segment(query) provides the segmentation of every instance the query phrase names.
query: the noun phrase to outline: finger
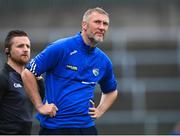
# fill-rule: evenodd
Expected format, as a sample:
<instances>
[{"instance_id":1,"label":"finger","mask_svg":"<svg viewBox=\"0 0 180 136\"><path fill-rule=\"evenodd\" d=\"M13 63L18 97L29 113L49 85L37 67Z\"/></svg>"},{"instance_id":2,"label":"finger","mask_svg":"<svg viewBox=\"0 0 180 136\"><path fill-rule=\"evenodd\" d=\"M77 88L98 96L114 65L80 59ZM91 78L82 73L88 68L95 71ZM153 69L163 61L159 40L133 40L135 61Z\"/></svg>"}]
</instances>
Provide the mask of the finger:
<instances>
[{"instance_id":1,"label":"finger","mask_svg":"<svg viewBox=\"0 0 180 136\"><path fill-rule=\"evenodd\" d=\"M57 107L53 105L51 111L52 116L54 117L56 114L57 108L56 110Z\"/></svg>"},{"instance_id":2,"label":"finger","mask_svg":"<svg viewBox=\"0 0 180 136\"><path fill-rule=\"evenodd\" d=\"M90 111L95 111L95 108L89 108Z\"/></svg>"},{"instance_id":3,"label":"finger","mask_svg":"<svg viewBox=\"0 0 180 136\"><path fill-rule=\"evenodd\" d=\"M52 117L54 117L56 115L56 111L55 110L51 110L51 112L49 112L49 116Z\"/></svg>"},{"instance_id":4,"label":"finger","mask_svg":"<svg viewBox=\"0 0 180 136\"><path fill-rule=\"evenodd\" d=\"M58 108L54 105L56 111L58 111Z\"/></svg>"},{"instance_id":5,"label":"finger","mask_svg":"<svg viewBox=\"0 0 180 136\"><path fill-rule=\"evenodd\" d=\"M93 106L94 108L95 106L95 104L91 99L89 100L90 102Z\"/></svg>"},{"instance_id":6,"label":"finger","mask_svg":"<svg viewBox=\"0 0 180 136\"><path fill-rule=\"evenodd\" d=\"M96 110L93 108L89 109L89 112L87 113L92 114L96 114Z\"/></svg>"},{"instance_id":7,"label":"finger","mask_svg":"<svg viewBox=\"0 0 180 136\"><path fill-rule=\"evenodd\" d=\"M91 118L97 118L95 114L90 114Z\"/></svg>"},{"instance_id":8,"label":"finger","mask_svg":"<svg viewBox=\"0 0 180 136\"><path fill-rule=\"evenodd\" d=\"M89 115L95 115L95 112L88 112Z\"/></svg>"},{"instance_id":9,"label":"finger","mask_svg":"<svg viewBox=\"0 0 180 136\"><path fill-rule=\"evenodd\" d=\"M56 110L53 110L52 114L54 118L56 115Z\"/></svg>"},{"instance_id":10,"label":"finger","mask_svg":"<svg viewBox=\"0 0 180 136\"><path fill-rule=\"evenodd\" d=\"M58 109L56 105L52 103L51 102L52 107L57 111L58 111Z\"/></svg>"},{"instance_id":11,"label":"finger","mask_svg":"<svg viewBox=\"0 0 180 136\"><path fill-rule=\"evenodd\" d=\"M51 117L55 116L54 115L52 110L50 113L49 111L49 116Z\"/></svg>"}]
</instances>

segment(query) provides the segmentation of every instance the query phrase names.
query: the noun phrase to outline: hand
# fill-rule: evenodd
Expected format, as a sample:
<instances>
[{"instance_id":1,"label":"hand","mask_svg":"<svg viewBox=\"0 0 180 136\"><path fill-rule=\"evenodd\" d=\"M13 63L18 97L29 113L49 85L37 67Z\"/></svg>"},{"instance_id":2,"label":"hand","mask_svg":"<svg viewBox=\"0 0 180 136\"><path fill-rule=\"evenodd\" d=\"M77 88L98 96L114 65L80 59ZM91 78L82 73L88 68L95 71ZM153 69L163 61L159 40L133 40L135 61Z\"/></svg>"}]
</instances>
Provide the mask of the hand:
<instances>
[{"instance_id":1,"label":"hand","mask_svg":"<svg viewBox=\"0 0 180 136\"><path fill-rule=\"evenodd\" d=\"M58 111L58 109L55 104L51 103L52 104L48 104L46 101L46 103L38 107L37 109L39 113L45 115L49 115L50 117L54 117L55 116L57 111Z\"/></svg>"},{"instance_id":2,"label":"hand","mask_svg":"<svg viewBox=\"0 0 180 136\"><path fill-rule=\"evenodd\" d=\"M88 114L91 115L92 118L96 119L100 117L101 115L99 111L95 106L95 104L91 99L90 102L93 106L94 107L89 108L89 110Z\"/></svg>"}]
</instances>

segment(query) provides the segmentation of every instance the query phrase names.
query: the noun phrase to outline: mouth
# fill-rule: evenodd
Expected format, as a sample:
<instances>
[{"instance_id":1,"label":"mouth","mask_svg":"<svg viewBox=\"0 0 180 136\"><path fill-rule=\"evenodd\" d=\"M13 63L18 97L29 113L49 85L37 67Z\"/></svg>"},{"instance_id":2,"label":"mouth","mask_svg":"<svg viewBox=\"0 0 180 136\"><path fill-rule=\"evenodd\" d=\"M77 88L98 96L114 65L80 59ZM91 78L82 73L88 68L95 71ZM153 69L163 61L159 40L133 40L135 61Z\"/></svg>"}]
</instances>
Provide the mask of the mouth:
<instances>
[{"instance_id":1,"label":"mouth","mask_svg":"<svg viewBox=\"0 0 180 136\"><path fill-rule=\"evenodd\" d=\"M24 54L20 56L23 58L29 58L29 55Z\"/></svg>"},{"instance_id":2,"label":"mouth","mask_svg":"<svg viewBox=\"0 0 180 136\"><path fill-rule=\"evenodd\" d=\"M97 32L96 35L100 37L104 37L104 33L101 33Z\"/></svg>"},{"instance_id":3,"label":"mouth","mask_svg":"<svg viewBox=\"0 0 180 136\"><path fill-rule=\"evenodd\" d=\"M24 55L20 55L23 56L28 57L28 55L26 54L22 54Z\"/></svg>"}]
</instances>

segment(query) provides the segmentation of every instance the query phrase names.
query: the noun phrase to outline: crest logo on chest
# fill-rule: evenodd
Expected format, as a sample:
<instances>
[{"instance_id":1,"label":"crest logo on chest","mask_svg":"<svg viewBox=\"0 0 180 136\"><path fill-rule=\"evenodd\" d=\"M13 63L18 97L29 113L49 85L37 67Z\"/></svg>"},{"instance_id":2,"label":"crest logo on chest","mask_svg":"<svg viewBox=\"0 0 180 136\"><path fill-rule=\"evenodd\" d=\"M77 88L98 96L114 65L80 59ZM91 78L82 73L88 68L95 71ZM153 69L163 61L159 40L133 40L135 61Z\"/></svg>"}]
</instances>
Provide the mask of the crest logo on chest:
<instances>
[{"instance_id":1,"label":"crest logo on chest","mask_svg":"<svg viewBox=\"0 0 180 136\"><path fill-rule=\"evenodd\" d=\"M99 70L100 69L96 68L92 70L94 76L98 76L99 74Z\"/></svg>"}]
</instances>

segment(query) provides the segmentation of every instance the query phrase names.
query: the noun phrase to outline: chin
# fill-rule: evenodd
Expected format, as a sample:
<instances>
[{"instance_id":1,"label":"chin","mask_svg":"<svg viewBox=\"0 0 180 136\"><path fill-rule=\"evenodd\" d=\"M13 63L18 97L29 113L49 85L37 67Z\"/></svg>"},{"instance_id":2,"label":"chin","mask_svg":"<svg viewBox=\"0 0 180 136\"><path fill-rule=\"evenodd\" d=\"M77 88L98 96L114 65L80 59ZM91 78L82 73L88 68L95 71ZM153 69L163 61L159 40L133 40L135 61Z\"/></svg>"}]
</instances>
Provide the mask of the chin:
<instances>
[{"instance_id":1,"label":"chin","mask_svg":"<svg viewBox=\"0 0 180 136\"><path fill-rule=\"evenodd\" d=\"M95 41L98 42L103 42L104 41L103 37L95 37Z\"/></svg>"},{"instance_id":2,"label":"chin","mask_svg":"<svg viewBox=\"0 0 180 136\"><path fill-rule=\"evenodd\" d=\"M23 59L25 60L21 60L21 63L25 65L26 64L29 62L29 59Z\"/></svg>"},{"instance_id":3,"label":"chin","mask_svg":"<svg viewBox=\"0 0 180 136\"><path fill-rule=\"evenodd\" d=\"M95 41L99 43L103 42L103 39L98 39Z\"/></svg>"},{"instance_id":4,"label":"chin","mask_svg":"<svg viewBox=\"0 0 180 136\"><path fill-rule=\"evenodd\" d=\"M28 57L23 57L22 56L21 61L26 62L28 62L30 58Z\"/></svg>"}]
</instances>

